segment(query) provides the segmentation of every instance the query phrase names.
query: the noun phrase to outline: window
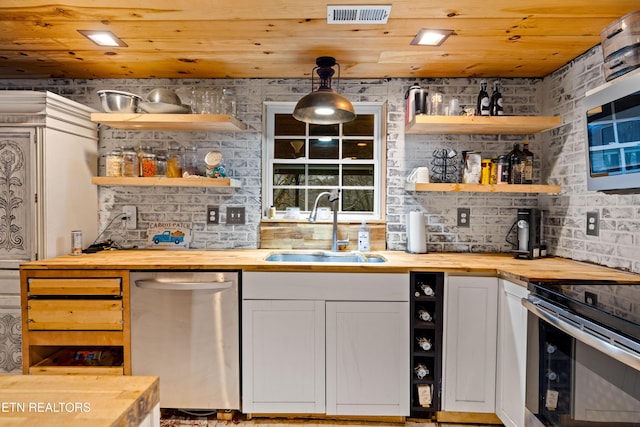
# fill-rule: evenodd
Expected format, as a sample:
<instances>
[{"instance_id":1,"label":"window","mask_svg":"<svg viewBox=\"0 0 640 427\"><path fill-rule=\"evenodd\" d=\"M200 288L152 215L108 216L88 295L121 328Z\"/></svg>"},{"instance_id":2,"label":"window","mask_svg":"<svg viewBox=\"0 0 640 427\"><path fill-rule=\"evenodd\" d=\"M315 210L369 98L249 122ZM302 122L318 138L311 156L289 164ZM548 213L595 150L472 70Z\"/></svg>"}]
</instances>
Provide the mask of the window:
<instances>
[{"instance_id":1,"label":"window","mask_svg":"<svg viewBox=\"0 0 640 427\"><path fill-rule=\"evenodd\" d=\"M384 146L383 129L384 105L380 103L355 103L356 119L348 123L332 125L321 125L307 124L294 119L292 115L296 103L266 102L265 109L264 151L265 155L263 189L265 208L275 206L278 217L282 217L288 207L298 207L302 213L309 213L313 208L316 199L320 193L339 188L338 214L345 219L380 219L382 215L383 161ZM318 203L318 207L332 207L327 197L322 197Z\"/></svg>"}]
</instances>

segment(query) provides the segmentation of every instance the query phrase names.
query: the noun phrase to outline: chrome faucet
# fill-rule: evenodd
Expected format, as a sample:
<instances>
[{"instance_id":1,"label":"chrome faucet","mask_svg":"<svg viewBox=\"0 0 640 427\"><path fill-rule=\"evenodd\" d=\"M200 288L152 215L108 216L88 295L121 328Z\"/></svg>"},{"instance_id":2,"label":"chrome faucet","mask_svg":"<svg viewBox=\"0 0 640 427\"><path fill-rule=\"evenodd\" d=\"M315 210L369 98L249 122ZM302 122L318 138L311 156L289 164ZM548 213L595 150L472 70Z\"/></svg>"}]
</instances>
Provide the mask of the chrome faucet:
<instances>
[{"instance_id":1,"label":"chrome faucet","mask_svg":"<svg viewBox=\"0 0 640 427\"><path fill-rule=\"evenodd\" d=\"M349 244L349 239L347 234L347 239L343 240L338 240L338 228L337 213L338 215L337 202L339 199L339 189L335 189L330 192L321 192L316 198L313 209L310 213L308 221L313 223L316 222L318 201L319 203L320 197L327 196L330 203L332 203L333 216L332 239L332 243L331 252L338 252L340 246L345 246Z\"/></svg>"}]
</instances>

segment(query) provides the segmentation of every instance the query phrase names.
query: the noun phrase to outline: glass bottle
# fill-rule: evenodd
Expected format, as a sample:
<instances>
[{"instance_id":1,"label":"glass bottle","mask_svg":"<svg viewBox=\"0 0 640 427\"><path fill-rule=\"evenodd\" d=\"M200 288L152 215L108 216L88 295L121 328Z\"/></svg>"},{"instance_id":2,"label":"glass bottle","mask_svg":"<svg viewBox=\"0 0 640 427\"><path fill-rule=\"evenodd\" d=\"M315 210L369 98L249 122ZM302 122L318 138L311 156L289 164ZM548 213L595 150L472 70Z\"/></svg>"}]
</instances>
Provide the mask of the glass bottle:
<instances>
[{"instance_id":1,"label":"glass bottle","mask_svg":"<svg viewBox=\"0 0 640 427\"><path fill-rule=\"evenodd\" d=\"M490 111L490 115L495 116L499 116L504 115L503 106L503 102L502 95L500 89L500 82L495 80L492 96L491 96L489 109Z\"/></svg>"},{"instance_id":2,"label":"glass bottle","mask_svg":"<svg viewBox=\"0 0 640 427\"><path fill-rule=\"evenodd\" d=\"M172 149L168 151L167 160L167 167L166 176L170 178L178 178L182 177L182 157L181 153L179 149Z\"/></svg>"},{"instance_id":3,"label":"glass bottle","mask_svg":"<svg viewBox=\"0 0 640 427\"><path fill-rule=\"evenodd\" d=\"M533 167L534 155L528 148L529 142L524 140L522 154L523 152L523 173L522 184L533 184Z\"/></svg>"},{"instance_id":4,"label":"glass bottle","mask_svg":"<svg viewBox=\"0 0 640 427\"><path fill-rule=\"evenodd\" d=\"M487 83L484 79L481 82L481 88L477 98L477 107L476 114L479 115L486 116L490 115L489 104L490 104L490 100L489 96L487 92Z\"/></svg>"},{"instance_id":5,"label":"glass bottle","mask_svg":"<svg viewBox=\"0 0 640 427\"><path fill-rule=\"evenodd\" d=\"M522 184L522 177L523 161L522 163L523 156L518 144L514 144L514 147L509 156L510 170L509 184Z\"/></svg>"}]
</instances>

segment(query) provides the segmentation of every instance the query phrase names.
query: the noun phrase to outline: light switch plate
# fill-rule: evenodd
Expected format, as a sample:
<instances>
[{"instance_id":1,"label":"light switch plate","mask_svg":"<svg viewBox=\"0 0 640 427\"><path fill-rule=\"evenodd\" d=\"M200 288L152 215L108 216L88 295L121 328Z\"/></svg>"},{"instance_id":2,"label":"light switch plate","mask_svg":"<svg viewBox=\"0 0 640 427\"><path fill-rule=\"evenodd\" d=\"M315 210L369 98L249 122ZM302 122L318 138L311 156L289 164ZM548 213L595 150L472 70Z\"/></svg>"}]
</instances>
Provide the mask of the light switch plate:
<instances>
[{"instance_id":1,"label":"light switch plate","mask_svg":"<svg viewBox=\"0 0 640 427\"><path fill-rule=\"evenodd\" d=\"M245 225L245 207L228 207L226 214L226 225Z\"/></svg>"},{"instance_id":2,"label":"light switch plate","mask_svg":"<svg viewBox=\"0 0 640 427\"><path fill-rule=\"evenodd\" d=\"M586 234L592 236L599 236L599 217L598 212L586 212L587 223L586 230Z\"/></svg>"},{"instance_id":3,"label":"light switch plate","mask_svg":"<svg viewBox=\"0 0 640 427\"><path fill-rule=\"evenodd\" d=\"M457 211L457 226L460 227L470 227L470 208L458 208Z\"/></svg>"}]
</instances>

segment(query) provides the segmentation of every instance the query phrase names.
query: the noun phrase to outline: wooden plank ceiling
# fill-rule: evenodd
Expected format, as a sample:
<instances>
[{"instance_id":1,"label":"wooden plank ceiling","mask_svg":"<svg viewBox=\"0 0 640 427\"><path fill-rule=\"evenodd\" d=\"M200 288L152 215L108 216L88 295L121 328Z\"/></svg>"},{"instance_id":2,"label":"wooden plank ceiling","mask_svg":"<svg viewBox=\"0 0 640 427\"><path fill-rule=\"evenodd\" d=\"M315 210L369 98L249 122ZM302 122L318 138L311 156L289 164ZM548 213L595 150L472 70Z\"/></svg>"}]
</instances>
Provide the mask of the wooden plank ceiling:
<instances>
[{"instance_id":1,"label":"wooden plank ceiling","mask_svg":"<svg viewBox=\"0 0 640 427\"><path fill-rule=\"evenodd\" d=\"M33 0L0 0L0 78L287 78L309 77L317 56L333 55L340 64L342 78L429 77L540 77L547 75L600 42L599 32L615 20L639 7L638 0L448 0L354 0L315 1L311 0L59 0L54 2ZM327 23L327 5L377 5L392 5L387 24L347 24L331 25ZM450 29L454 34L440 47L413 46L409 43L421 28ZM121 38L129 47L110 48L97 47L76 30L109 30Z\"/></svg>"}]
</instances>

